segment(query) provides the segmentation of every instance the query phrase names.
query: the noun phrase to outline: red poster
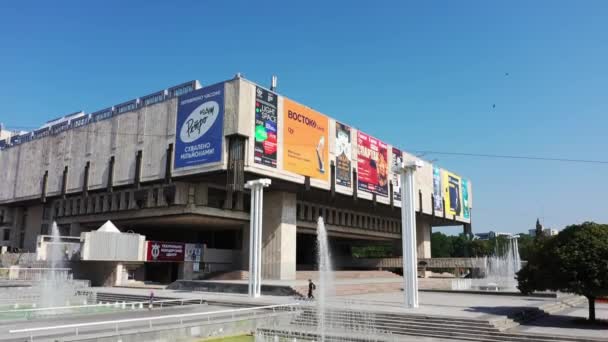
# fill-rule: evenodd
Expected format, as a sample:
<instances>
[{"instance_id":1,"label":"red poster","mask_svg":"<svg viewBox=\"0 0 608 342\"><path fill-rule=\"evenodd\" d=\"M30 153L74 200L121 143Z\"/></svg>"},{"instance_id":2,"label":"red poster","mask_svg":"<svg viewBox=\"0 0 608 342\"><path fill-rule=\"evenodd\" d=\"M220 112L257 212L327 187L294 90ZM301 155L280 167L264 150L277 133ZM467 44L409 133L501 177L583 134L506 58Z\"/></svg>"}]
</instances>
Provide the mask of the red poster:
<instances>
[{"instance_id":1,"label":"red poster","mask_svg":"<svg viewBox=\"0 0 608 342\"><path fill-rule=\"evenodd\" d=\"M359 190L377 194L383 196L388 196L388 161L387 144L386 144L358 130L357 142L358 144L358 186Z\"/></svg>"},{"instance_id":2,"label":"red poster","mask_svg":"<svg viewBox=\"0 0 608 342\"><path fill-rule=\"evenodd\" d=\"M184 243L175 242L147 241L147 252L146 261L170 261L179 262L184 261L184 252L185 248Z\"/></svg>"}]
</instances>

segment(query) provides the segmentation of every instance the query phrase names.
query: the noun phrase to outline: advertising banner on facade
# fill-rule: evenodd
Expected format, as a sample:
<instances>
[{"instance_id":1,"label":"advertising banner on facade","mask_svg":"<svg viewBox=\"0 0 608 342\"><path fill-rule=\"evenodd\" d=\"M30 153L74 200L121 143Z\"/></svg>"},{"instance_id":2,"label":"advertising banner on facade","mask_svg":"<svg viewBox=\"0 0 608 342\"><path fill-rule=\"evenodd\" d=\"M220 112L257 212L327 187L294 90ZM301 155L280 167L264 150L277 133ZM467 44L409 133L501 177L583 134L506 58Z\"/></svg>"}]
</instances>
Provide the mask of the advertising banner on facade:
<instances>
[{"instance_id":1,"label":"advertising banner on facade","mask_svg":"<svg viewBox=\"0 0 608 342\"><path fill-rule=\"evenodd\" d=\"M461 216L462 212L461 187L460 177L456 176L456 175L446 171L443 171L443 185L445 189L444 196L446 210L446 214L451 215Z\"/></svg>"},{"instance_id":2,"label":"advertising banner on facade","mask_svg":"<svg viewBox=\"0 0 608 342\"><path fill-rule=\"evenodd\" d=\"M174 242L147 241L147 246L146 261L160 261L179 262L184 261L184 243Z\"/></svg>"},{"instance_id":3,"label":"advertising banner on facade","mask_svg":"<svg viewBox=\"0 0 608 342\"><path fill-rule=\"evenodd\" d=\"M383 196L388 196L388 169L387 144L386 144L358 130L357 140L358 146L358 189L364 191L374 193Z\"/></svg>"},{"instance_id":4,"label":"advertising banner on facade","mask_svg":"<svg viewBox=\"0 0 608 342\"><path fill-rule=\"evenodd\" d=\"M256 87L255 110L255 129L254 162L263 165L275 168L277 167L277 129L278 125L277 116L277 95L260 87Z\"/></svg>"},{"instance_id":5,"label":"advertising banner on facade","mask_svg":"<svg viewBox=\"0 0 608 342\"><path fill-rule=\"evenodd\" d=\"M197 273L200 269L200 263L202 259L203 248L203 244L199 244L185 243L185 252L184 261L189 262L193 262L193 271Z\"/></svg>"},{"instance_id":6,"label":"advertising banner on facade","mask_svg":"<svg viewBox=\"0 0 608 342\"><path fill-rule=\"evenodd\" d=\"M403 162L403 158L402 151L398 149L393 147L392 150L392 165L391 172L392 176L393 192L393 198L397 201L401 201L401 180L400 173L396 172Z\"/></svg>"},{"instance_id":7,"label":"advertising banner on facade","mask_svg":"<svg viewBox=\"0 0 608 342\"><path fill-rule=\"evenodd\" d=\"M283 106L283 168L288 171L313 178L327 181L329 177L328 129L329 125L329 121L327 117L309 108L288 99L284 99Z\"/></svg>"},{"instance_id":8,"label":"advertising banner on facade","mask_svg":"<svg viewBox=\"0 0 608 342\"><path fill-rule=\"evenodd\" d=\"M466 220L470 218L470 210L468 192L468 184L469 184L468 180L464 179L461 180L462 201L463 216Z\"/></svg>"},{"instance_id":9,"label":"advertising banner on facade","mask_svg":"<svg viewBox=\"0 0 608 342\"><path fill-rule=\"evenodd\" d=\"M443 195L441 176L441 171L439 167L435 166L433 168L433 196L434 208L437 212L442 210L442 203Z\"/></svg>"},{"instance_id":10,"label":"advertising banner on facade","mask_svg":"<svg viewBox=\"0 0 608 342\"><path fill-rule=\"evenodd\" d=\"M214 85L193 91L179 97L176 125L176 136L174 169L197 165L202 165L221 161L223 136L224 96L224 83Z\"/></svg>"},{"instance_id":11,"label":"advertising banner on facade","mask_svg":"<svg viewBox=\"0 0 608 342\"><path fill-rule=\"evenodd\" d=\"M347 187L351 187L352 148L351 131L350 127L340 123L336 122L336 164L335 168L336 176L336 184Z\"/></svg>"}]
</instances>

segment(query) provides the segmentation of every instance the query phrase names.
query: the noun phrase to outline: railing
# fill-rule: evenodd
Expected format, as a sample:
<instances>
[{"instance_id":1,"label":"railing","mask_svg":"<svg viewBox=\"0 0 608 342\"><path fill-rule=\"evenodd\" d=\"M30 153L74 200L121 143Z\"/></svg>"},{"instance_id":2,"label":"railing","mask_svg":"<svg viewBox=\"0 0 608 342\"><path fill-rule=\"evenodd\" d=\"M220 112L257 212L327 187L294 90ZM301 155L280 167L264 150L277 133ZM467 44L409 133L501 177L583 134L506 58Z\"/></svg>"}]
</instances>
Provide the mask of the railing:
<instances>
[{"instance_id":1,"label":"railing","mask_svg":"<svg viewBox=\"0 0 608 342\"><path fill-rule=\"evenodd\" d=\"M230 318L233 320L236 318L243 318L244 315L251 314L252 318L256 318L258 312L272 313L285 312L295 312L299 307L299 303L293 303L289 304L284 304L263 306L259 307L212 311L183 314L166 315L128 319L94 322L50 326L22 329L17 329L9 330L9 334L25 334L30 337L30 341L34 340L34 333L45 332L51 332L59 330L64 330L73 331L77 337L84 329L94 327L106 327L111 328L117 335L120 331L119 327L121 324L144 323L147 328L153 328L153 322L164 321L165 324L174 323L178 323L182 325L189 319L206 317L208 322L211 322L212 317L219 318ZM128 327L133 329L133 324Z\"/></svg>"},{"instance_id":2,"label":"railing","mask_svg":"<svg viewBox=\"0 0 608 342\"><path fill-rule=\"evenodd\" d=\"M8 268L0 268L0 280L23 281L38 281L45 278L51 274L54 278L67 279L71 278L71 268L28 268L16 266L13 266Z\"/></svg>"}]
</instances>

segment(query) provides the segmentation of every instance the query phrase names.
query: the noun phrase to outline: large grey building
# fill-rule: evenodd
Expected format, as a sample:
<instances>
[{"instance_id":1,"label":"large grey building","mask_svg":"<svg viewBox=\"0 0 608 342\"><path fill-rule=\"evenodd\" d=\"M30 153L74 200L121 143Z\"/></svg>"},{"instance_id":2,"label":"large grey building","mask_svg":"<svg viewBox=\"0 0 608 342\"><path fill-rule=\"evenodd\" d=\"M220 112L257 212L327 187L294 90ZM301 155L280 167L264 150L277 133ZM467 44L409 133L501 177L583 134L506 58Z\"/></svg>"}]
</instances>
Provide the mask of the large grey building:
<instances>
[{"instance_id":1,"label":"large grey building","mask_svg":"<svg viewBox=\"0 0 608 342\"><path fill-rule=\"evenodd\" d=\"M145 235L147 240L176 243L201 243L212 249L231 251L203 268L186 268L179 258L137 265L143 278L151 279L163 273L162 281L196 276L198 271L246 269L247 259L250 199L244 182L258 178L272 178L272 185L265 190L263 219L263 273L266 278L294 279L296 270L314 268L314 238L317 216L324 216L336 258L349 259L351 247L379 243L395 246L395 253L400 253L400 183L391 165L417 158L409 153L238 76L230 80L203 87L195 80L89 114L80 112L53 120L34 131L6 137L0 141L0 243L15 249L35 251L38 234L48 234L53 221L57 222L63 235L78 236L110 220L122 231L132 231ZM418 255L429 258L431 226L460 225L470 232L472 202L472 186L469 180L427 162L415 173Z\"/></svg>"}]
</instances>

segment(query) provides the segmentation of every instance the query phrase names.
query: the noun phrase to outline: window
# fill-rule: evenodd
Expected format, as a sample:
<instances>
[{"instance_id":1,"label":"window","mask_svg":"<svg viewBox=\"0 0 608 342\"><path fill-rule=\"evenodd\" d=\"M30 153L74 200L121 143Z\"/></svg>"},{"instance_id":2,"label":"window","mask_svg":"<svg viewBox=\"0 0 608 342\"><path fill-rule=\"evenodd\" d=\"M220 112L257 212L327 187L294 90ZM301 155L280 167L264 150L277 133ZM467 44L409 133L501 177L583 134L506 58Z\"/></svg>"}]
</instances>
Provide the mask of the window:
<instances>
[{"instance_id":1,"label":"window","mask_svg":"<svg viewBox=\"0 0 608 342\"><path fill-rule=\"evenodd\" d=\"M10 239L10 229L4 229L3 234L3 240L5 241L9 241Z\"/></svg>"},{"instance_id":2,"label":"window","mask_svg":"<svg viewBox=\"0 0 608 342\"><path fill-rule=\"evenodd\" d=\"M19 248L24 248L25 232L22 231L20 234L19 243Z\"/></svg>"},{"instance_id":3,"label":"window","mask_svg":"<svg viewBox=\"0 0 608 342\"><path fill-rule=\"evenodd\" d=\"M49 234L48 229L48 224L42 224L41 227L40 234L43 235L47 235Z\"/></svg>"}]
</instances>

